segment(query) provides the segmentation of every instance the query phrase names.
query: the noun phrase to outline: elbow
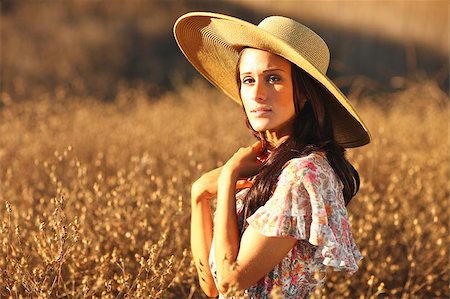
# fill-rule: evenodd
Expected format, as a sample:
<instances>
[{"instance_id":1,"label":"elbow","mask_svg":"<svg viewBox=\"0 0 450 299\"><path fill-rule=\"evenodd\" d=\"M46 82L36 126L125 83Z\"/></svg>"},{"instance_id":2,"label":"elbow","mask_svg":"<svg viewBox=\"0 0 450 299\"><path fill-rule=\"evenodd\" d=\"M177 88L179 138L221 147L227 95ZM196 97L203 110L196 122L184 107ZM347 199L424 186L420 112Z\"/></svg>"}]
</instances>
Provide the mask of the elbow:
<instances>
[{"instance_id":1,"label":"elbow","mask_svg":"<svg viewBox=\"0 0 450 299\"><path fill-rule=\"evenodd\" d=\"M229 285L227 283L223 283L219 285L219 290L221 294L225 294L227 293L229 289Z\"/></svg>"},{"instance_id":2,"label":"elbow","mask_svg":"<svg viewBox=\"0 0 450 299\"><path fill-rule=\"evenodd\" d=\"M207 283L207 281L200 279L199 283L201 288L206 295L211 298L213 297L217 297L219 294L219 293L214 282Z\"/></svg>"},{"instance_id":3,"label":"elbow","mask_svg":"<svg viewBox=\"0 0 450 299\"><path fill-rule=\"evenodd\" d=\"M210 298L215 298L219 296L219 294L217 290L217 289L208 293L205 292L206 296Z\"/></svg>"},{"instance_id":4,"label":"elbow","mask_svg":"<svg viewBox=\"0 0 450 299\"><path fill-rule=\"evenodd\" d=\"M220 294L215 286L205 285L201 285L201 287L203 291L206 295L206 296L210 298L214 298L218 296Z\"/></svg>"}]
</instances>

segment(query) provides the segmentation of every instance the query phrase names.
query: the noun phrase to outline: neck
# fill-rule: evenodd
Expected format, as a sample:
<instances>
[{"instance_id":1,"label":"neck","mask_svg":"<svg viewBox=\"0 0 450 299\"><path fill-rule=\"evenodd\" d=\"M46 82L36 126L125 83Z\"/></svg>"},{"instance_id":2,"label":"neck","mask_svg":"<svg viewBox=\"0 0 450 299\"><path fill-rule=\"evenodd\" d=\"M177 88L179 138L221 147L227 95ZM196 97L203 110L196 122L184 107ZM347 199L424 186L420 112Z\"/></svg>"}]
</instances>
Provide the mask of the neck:
<instances>
[{"instance_id":1,"label":"neck","mask_svg":"<svg viewBox=\"0 0 450 299\"><path fill-rule=\"evenodd\" d=\"M274 148L278 147L280 145L284 142L292 135L293 131L293 127L295 119L293 116L292 118L282 125L279 126L270 130L266 130L264 133L269 146L269 147Z\"/></svg>"},{"instance_id":2,"label":"neck","mask_svg":"<svg viewBox=\"0 0 450 299\"><path fill-rule=\"evenodd\" d=\"M269 143L269 147L272 148L276 148L288 139L290 135L288 134L282 134L275 132L266 131L265 134L267 142Z\"/></svg>"}]
</instances>

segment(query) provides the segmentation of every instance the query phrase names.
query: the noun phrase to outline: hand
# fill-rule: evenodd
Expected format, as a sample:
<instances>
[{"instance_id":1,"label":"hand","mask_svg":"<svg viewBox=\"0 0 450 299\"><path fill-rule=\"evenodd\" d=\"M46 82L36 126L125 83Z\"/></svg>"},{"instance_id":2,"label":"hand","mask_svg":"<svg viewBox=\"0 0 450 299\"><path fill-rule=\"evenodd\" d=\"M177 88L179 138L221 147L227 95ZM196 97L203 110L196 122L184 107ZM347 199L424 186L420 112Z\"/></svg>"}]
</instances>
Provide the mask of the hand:
<instances>
[{"instance_id":1,"label":"hand","mask_svg":"<svg viewBox=\"0 0 450 299\"><path fill-rule=\"evenodd\" d=\"M253 176L257 174L263 163L258 159L261 154L262 149L262 145L261 141L257 141L252 145L248 147L240 148L226 163L223 167L221 174L224 175L230 175L236 179L245 179Z\"/></svg>"},{"instance_id":2,"label":"hand","mask_svg":"<svg viewBox=\"0 0 450 299\"><path fill-rule=\"evenodd\" d=\"M217 190L218 180L221 172L223 168L223 166L212 170L204 174L198 179L193 183L191 191L192 199L197 202L204 200L209 200L217 194ZM253 183L245 179L236 181L236 190L247 188L251 187Z\"/></svg>"}]
</instances>

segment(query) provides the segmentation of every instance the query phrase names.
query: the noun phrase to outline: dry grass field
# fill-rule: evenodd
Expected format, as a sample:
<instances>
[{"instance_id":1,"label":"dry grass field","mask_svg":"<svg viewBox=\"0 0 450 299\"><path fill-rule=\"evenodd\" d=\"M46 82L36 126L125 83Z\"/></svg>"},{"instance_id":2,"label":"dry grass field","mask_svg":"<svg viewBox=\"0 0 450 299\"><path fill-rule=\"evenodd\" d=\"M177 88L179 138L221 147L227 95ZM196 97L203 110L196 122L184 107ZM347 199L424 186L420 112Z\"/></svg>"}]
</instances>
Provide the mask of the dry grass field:
<instances>
[{"instance_id":1,"label":"dry grass field","mask_svg":"<svg viewBox=\"0 0 450 299\"><path fill-rule=\"evenodd\" d=\"M237 147L250 143L252 139L245 126L241 109L202 81L176 90L157 99L151 99L140 89L121 88L114 102L107 103L93 99L72 97L63 87L48 93L36 94L33 101L13 102L7 93L1 94L0 123L0 237L2 244L0 248L0 298L65 298L203 298L198 286L189 248L189 185L204 171L223 163ZM373 143L361 149L347 150L348 158L355 164L363 179L360 191L349 207L355 237L365 258L360 265L360 270L353 276L337 273L330 274L326 286L315 294L315 298L448 298L449 223L448 96L439 89L433 81L422 80L408 84L404 90L388 94L365 95L354 91L349 96L372 131Z\"/></svg>"}]
</instances>

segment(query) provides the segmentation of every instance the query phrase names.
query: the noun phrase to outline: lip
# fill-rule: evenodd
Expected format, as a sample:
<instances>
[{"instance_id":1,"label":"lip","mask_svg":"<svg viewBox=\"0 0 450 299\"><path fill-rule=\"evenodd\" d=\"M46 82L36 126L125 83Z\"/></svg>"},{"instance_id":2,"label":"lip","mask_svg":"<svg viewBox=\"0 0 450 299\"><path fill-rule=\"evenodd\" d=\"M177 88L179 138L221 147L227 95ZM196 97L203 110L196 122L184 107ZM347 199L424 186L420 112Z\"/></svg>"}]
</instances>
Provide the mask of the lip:
<instances>
[{"instance_id":1,"label":"lip","mask_svg":"<svg viewBox=\"0 0 450 299\"><path fill-rule=\"evenodd\" d=\"M272 109L269 107L257 107L250 110L251 114L257 116L262 116L268 114L272 112Z\"/></svg>"}]
</instances>

